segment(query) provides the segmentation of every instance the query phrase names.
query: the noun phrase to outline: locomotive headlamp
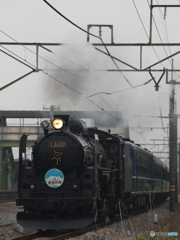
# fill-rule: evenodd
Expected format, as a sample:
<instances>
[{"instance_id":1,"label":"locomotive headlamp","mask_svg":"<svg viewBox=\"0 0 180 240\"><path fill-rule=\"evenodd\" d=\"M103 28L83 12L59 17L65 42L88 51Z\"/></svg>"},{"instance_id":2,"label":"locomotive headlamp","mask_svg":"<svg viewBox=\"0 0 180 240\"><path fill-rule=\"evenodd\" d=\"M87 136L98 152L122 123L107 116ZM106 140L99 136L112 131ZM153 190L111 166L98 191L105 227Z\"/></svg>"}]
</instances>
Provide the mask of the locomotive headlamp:
<instances>
[{"instance_id":1,"label":"locomotive headlamp","mask_svg":"<svg viewBox=\"0 0 180 240\"><path fill-rule=\"evenodd\" d=\"M35 188L34 184L33 186L32 184L30 187L31 190L34 190Z\"/></svg>"},{"instance_id":2,"label":"locomotive headlamp","mask_svg":"<svg viewBox=\"0 0 180 240\"><path fill-rule=\"evenodd\" d=\"M63 127L64 123L65 122L61 119L54 119L52 122L52 126L56 129L61 129Z\"/></svg>"},{"instance_id":3,"label":"locomotive headlamp","mask_svg":"<svg viewBox=\"0 0 180 240\"><path fill-rule=\"evenodd\" d=\"M41 122L41 126L44 130L45 129L49 127L49 122L46 120L45 120Z\"/></svg>"}]
</instances>

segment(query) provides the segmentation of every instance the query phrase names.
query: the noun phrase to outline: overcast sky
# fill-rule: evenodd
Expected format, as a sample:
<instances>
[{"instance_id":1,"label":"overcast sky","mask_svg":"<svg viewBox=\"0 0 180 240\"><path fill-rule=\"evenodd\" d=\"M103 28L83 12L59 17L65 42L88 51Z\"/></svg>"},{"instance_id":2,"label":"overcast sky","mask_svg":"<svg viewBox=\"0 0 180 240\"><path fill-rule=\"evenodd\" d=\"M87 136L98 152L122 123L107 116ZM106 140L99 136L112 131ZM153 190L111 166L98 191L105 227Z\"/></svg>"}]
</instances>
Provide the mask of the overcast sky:
<instances>
[{"instance_id":1,"label":"overcast sky","mask_svg":"<svg viewBox=\"0 0 180 240\"><path fill-rule=\"evenodd\" d=\"M52 53L40 48L39 53L39 67L42 71L30 75L0 92L0 110L42 110L44 106L49 107L53 104L59 106L64 110L99 110L98 106L108 111L113 109L124 112L124 116L130 121L131 127L162 127L162 123L166 128L168 123L167 119L150 118L146 116L161 116L167 116L169 111L169 101L170 87L166 82L165 75L161 81L159 92L155 91L153 80L149 84L142 85L152 78L148 72L107 72L98 70L117 69L117 67L110 58L94 49L91 43L99 43L100 39L90 36L90 43L87 43L87 34L74 26L55 12L42 0L0 0L0 42L25 42L64 43L64 46L52 47L47 47ZM86 30L88 24L106 24L113 25L115 43L148 43L150 13L148 0L129 0L123 1L111 0L48 0L52 5L67 18L82 28ZM180 37L179 25L180 19L179 8L168 8L165 15L163 8L153 8L154 17L152 39L153 43L170 42L179 43ZM31 71L32 70L1 52L0 53L0 87L14 80ZM143 49L143 68L147 67L172 54L179 51L179 47L148 47ZM140 47L108 47L109 52L114 56L138 69L140 65ZM32 66L36 65L35 47L30 47L1 45L0 49ZM157 130L141 133L141 129L133 129L130 136L139 142L148 142L152 138L163 138L167 136L166 132ZM102 28L102 41L110 43L110 28ZM171 59L155 66L158 70L164 68L171 69ZM105 94L97 95L88 99L87 97L98 92L112 93L128 88L132 89L109 95ZM179 68L180 56L173 57L175 70ZM178 99L180 90L179 85L175 85L178 115L179 113ZM169 1L154 0L153 4L168 4ZM154 76L158 82L162 72L153 72ZM178 71L173 77L176 81L180 83L180 74ZM98 35L98 28L92 28L91 33ZM126 66L116 61L119 68L123 70ZM172 0L170 4L180 4L180 0ZM130 85L134 86L143 85L134 89ZM104 47L99 48L106 52ZM172 74L169 74L169 81Z\"/></svg>"}]
</instances>

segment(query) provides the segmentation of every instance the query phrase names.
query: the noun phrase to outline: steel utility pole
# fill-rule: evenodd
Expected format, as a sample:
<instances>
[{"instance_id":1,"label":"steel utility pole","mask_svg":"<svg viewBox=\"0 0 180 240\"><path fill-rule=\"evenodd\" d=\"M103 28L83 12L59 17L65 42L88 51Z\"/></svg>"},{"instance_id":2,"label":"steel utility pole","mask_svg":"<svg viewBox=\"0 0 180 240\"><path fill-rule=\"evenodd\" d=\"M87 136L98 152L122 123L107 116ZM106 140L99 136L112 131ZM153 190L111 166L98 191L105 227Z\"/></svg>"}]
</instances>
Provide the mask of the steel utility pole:
<instances>
[{"instance_id":1,"label":"steel utility pole","mask_svg":"<svg viewBox=\"0 0 180 240\"><path fill-rule=\"evenodd\" d=\"M170 210L171 212L175 212L175 202L177 202L177 117L175 114L175 100L174 95L175 97L175 91L174 87L175 83L175 80L173 80L173 71L172 73L172 79L170 83L172 84L172 87L169 100L170 101L169 106L169 148L170 158L169 162L170 176ZM172 61L172 69L173 67L173 59Z\"/></svg>"},{"instance_id":2,"label":"steel utility pole","mask_svg":"<svg viewBox=\"0 0 180 240\"><path fill-rule=\"evenodd\" d=\"M177 194L179 197L180 193L180 141L178 144L178 179L177 177L178 181L178 194Z\"/></svg>"}]
</instances>

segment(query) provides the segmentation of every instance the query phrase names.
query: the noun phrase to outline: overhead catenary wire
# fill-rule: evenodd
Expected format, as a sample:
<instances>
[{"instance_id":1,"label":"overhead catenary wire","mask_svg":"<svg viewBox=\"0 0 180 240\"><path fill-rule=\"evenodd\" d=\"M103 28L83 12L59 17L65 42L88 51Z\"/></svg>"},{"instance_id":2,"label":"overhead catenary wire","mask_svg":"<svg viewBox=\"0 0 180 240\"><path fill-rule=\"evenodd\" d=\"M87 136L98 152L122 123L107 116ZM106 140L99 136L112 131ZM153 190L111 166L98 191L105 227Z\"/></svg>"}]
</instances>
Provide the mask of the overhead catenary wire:
<instances>
[{"instance_id":1,"label":"overhead catenary wire","mask_svg":"<svg viewBox=\"0 0 180 240\"><path fill-rule=\"evenodd\" d=\"M38 57L42 59L47 62L63 71L68 73L79 78L80 77L75 74L65 69L64 69L48 60L44 58L38 54ZM11 51L3 46L1 44L1 47L5 49L21 59L22 60L26 62L35 68L36 68L36 66L32 64L25 59L24 59ZM19 42L10 36L0 29L1 32L10 38L14 41L18 43L19 43ZM23 45L21 46L25 48L25 49L29 51L35 55L36 55L36 53L30 49L26 47Z\"/></svg>"},{"instance_id":2,"label":"overhead catenary wire","mask_svg":"<svg viewBox=\"0 0 180 240\"><path fill-rule=\"evenodd\" d=\"M169 43L168 29L167 28L166 17L163 22L162 18L163 16L164 15L160 7L159 6L159 11L161 14L161 20L164 32L166 39L167 42ZM170 55L172 55L170 46L168 46ZM177 72L176 71L175 73L178 78L179 76ZM156 0L157 4L158 5L159 5L159 1L157 0ZM163 24L164 21L164 26Z\"/></svg>"},{"instance_id":3,"label":"overhead catenary wire","mask_svg":"<svg viewBox=\"0 0 180 240\"><path fill-rule=\"evenodd\" d=\"M93 34L92 34L88 32L82 28L80 27L76 24L70 20L61 13L50 4L45 0L42 0L47 4L55 11L68 21L75 26L81 30L89 34L90 35L94 36L94 37L98 38L103 42L102 38ZM133 1L133 2L136 8L136 10L143 26L146 33L147 36L147 33L142 21L139 13L138 12L137 8L135 4L134 0ZM129 82L127 78L123 75L127 82L132 86ZM110 57L111 57L111 56L107 48L106 49L107 51ZM116 65L118 67L115 61L113 60L115 59L112 59L113 61Z\"/></svg>"},{"instance_id":4,"label":"overhead catenary wire","mask_svg":"<svg viewBox=\"0 0 180 240\"><path fill-rule=\"evenodd\" d=\"M149 39L149 37L145 27L141 18L140 14L136 5L134 1L135 0L132 0L137 13L141 23L145 32L148 39ZM154 47L155 46L152 46L153 50L159 61L160 61L160 59ZM164 67L162 63L160 64Z\"/></svg>"},{"instance_id":5,"label":"overhead catenary wire","mask_svg":"<svg viewBox=\"0 0 180 240\"><path fill-rule=\"evenodd\" d=\"M136 5L134 1L135 0L132 0L137 13L141 23L146 34L147 38L149 38L148 34L141 18L140 14ZM154 23L158 34L161 42L162 44L162 39L157 26L156 22L154 18L154 16L152 16L153 20ZM160 61L160 59L156 51L155 50L155 49L152 45L153 50L155 53L159 61ZM168 58L168 55L164 46L163 47L166 55ZM149 7L150 9L150 5L148 1L148 0L147 1ZM166 28L166 33L167 31L167 27L165 24ZM168 39L168 34L166 34L167 36L167 41ZM164 67L162 63L160 64ZM157 4L159 5L158 1ZM170 51L170 46L169 49Z\"/></svg>"},{"instance_id":6,"label":"overhead catenary wire","mask_svg":"<svg viewBox=\"0 0 180 240\"><path fill-rule=\"evenodd\" d=\"M141 118L140 116L139 121L137 127L138 128L142 131L141 132L135 131L135 130L131 128L132 130L133 131L139 134L140 136L144 141L145 142L147 143L147 141L143 133L143 132L140 122Z\"/></svg>"},{"instance_id":7,"label":"overhead catenary wire","mask_svg":"<svg viewBox=\"0 0 180 240\"><path fill-rule=\"evenodd\" d=\"M32 66L27 66L31 68L31 67L35 68L35 65L32 64L21 57L10 50L5 47L1 45L2 49L3 48L7 51L14 55L20 59L24 61L30 65Z\"/></svg>"},{"instance_id":8,"label":"overhead catenary wire","mask_svg":"<svg viewBox=\"0 0 180 240\"><path fill-rule=\"evenodd\" d=\"M133 130L135 129L130 129L140 135L140 137L141 137L143 141L147 143L147 141L145 137L144 138L143 133L138 133L140 132ZM141 130L142 130L142 129L141 128Z\"/></svg>"},{"instance_id":9,"label":"overhead catenary wire","mask_svg":"<svg viewBox=\"0 0 180 240\"><path fill-rule=\"evenodd\" d=\"M91 95L86 98L88 98L92 97L96 95L103 94L110 95L125 91L132 89L133 88L125 88L127 89L120 90L113 92L110 93L106 92L99 92ZM151 79L142 84L135 86L133 87L135 88L145 85L146 85L152 81L154 79Z\"/></svg>"},{"instance_id":10,"label":"overhead catenary wire","mask_svg":"<svg viewBox=\"0 0 180 240\"><path fill-rule=\"evenodd\" d=\"M163 18L163 13L160 7L159 6L159 11L161 14L161 21L163 28L164 34L166 38L166 40L169 44L169 38L167 28L166 20L165 18L163 22L162 16ZM170 46L168 46L170 55L172 55L171 51ZM156 0L157 4L158 5L159 5L159 1L157 0Z\"/></svg>"},{"instance_id":11,"label":"overhead catenary wire","mask_svg":"<svg viewBox=\"0 0 180 240\"><path fill-rule=\"evenodd\" d=\"M148 35L142 20L137 7L134 1L135 0L132 0L138 15L142 25L147 36L148 38ZM158 34L161 42L162 44L162 39L160 34L155 20L153 15L152 14L153 21L154 23ZM154 51L156 55L160 62L160 59L157 53L156 52L154 47L152 45L153 51ZM168 55L164 46L163 46L166 56L168 57ZM166 32L167 32L166 20L165 22ZM147 1L149 7L150 9L150 5L148 1L148 0ZM166 34L167 36L167 42L168 40L168 33ZM164 67L162 63L160 64ZM179 77L177 73L175 74ZM170 52L170 48L169 46L169 50ZM157 4L159 5L158 1ZM169 61L170 63L170 61L168 58Z\"/></svg>"},{"instance_id":12,"label":"overhead catenary wire","mask_svg":"<svg viewBox=\"0 0 180 240\"><path fill-rule=\"evenodd\" d=\"M163 42L158 28L154 17L152 13L152 18L157 31L159 38L161 42L162 44ZM164 46L163 47L164 51L167 57L168 57L167 51L166 50ZM148 1L148 0L147 1L147 2L150 9L150 5ZM171 65L170 59L168 59L170 63ZM158 3L158 5L159 5L159 4Z\"/></svg>"},{"instance_id":13,"label":"overhead catenary wire","mask_svg":"<svg viewBox=\"0 0 180 240\"><path fill-rule=\"evenodd\" d=\"M70 87L66 84L65 85L62 81L55 79L57 78L53 78L51 75L52 78L62 84L66 87L74 91L79 94L82 94L80 93L74 89ZM12 54L21 59L24 60L24 59L19 56L8 49L2 46L0 47L2 47L8 51L12 53L10 54ZM29 64L33 67L36 68L36 66L27 61L25 61L29 63L27 64ZM42 70L39 70L42 72L49 76L51 76L49 74ZM60 68L63 70L65 69ZM57 64L56 66L58 67ZM70 73L72 72L67 72Z\"/></svg>"},{"instance_id":14,"label":"overhead catenary wire","mask_svg":"<svg viewBox=\"0 0 180 240\"><path fill-rule=\"evenodd\" d=\"M103 97L99 94L98 96L100 97L102 101L106 103L107 107L108 105L110 109L111 107L111 110L115 111L117 111L106 102L108 101L105 101Z\"/></svg>"},{"instance_id":15,"label":"overhead catenary wire","mask_svg":"<svg viewBox=\"0 0 180 240\"><path fill-rule=\"evenodd\" d=\"M137 7L134 1L135 0L132 0L137 13L141 23L146 34L147 38L149 38L148 34L145 27L140 15Z\"/></svg>"},{"instance_id":16,"label":"overhead catenary wire","mask_svg":"<svg viewBox=\"0 0 180 240\"><path fill-rule=\"evenodd\" d=\"M162 43L163 43L159 30L157 26L157 24L154 18L154 16L152 16L153 18L154 23L158 34L159 38L161 42ZM164 46L163 47L163 48L165 52L166 56L168 56L167 52ZM169 59L169 61L170 61L170 60Z\"/></svg>"},{"instance_id":17,"label":"overhead catenary wire","mask_svg":"<svg viewBox=\"0 0 180 240\"><path fill-rule=\"evenodd\" d=\"M101 40L102 44L104 44L104 46L109 56L112 60L115 65L120 72L124 78L133 89L133 87L132 85L126 77L122 72L119 67L115 61L112 57L108 49L105 45L102 38L93 34L88 32L82 28L80 27L76 24L66 17L55 8L47 1L46 0L42 0L57 13L66 20L73 25L82 31L88 34Z\"/></svg>"},{"instance_id":18,"label":"overhead catenary wire","mask_svg":"<svg viewBox=\"0 0 180 240\"><path fill-rule=\"evenodd\" d=\"M105 110L96 103L87 97L85 96L81 93L72 88L66 84L62 82L56 78L45 72L41 70L43 73L47 75L54 80L68 88L76 93L80 95L89 101L98 108L103 111L114 119L118 122L120 122L120 119L119 119L115 117L111 114Z\"/></svg>"},{"instance_id":19,"label":"overhead catenary wire","mask_svg":"<svg viewBox=\"0 0 180 240\"><path fill-rule=\"evenodd\" d=\"M45 61L62 70L63 71L68 73L79 78L80 77L75 74L70 72L71 71L66 70L51 62L44 58L38 54L38 58L39 57ZM35 65L32 64L25 59L24 59L11 51L8 49L2 46L0 47L2 47L8 51L12 54L24 61L25 61L29 64L35 68ZM74 89L70 87L66 84L65 84L59 80L53 77L49 74L41 69L41 71L50 77L50 76L56 81L62 84L66 87L72 90ZM10 38L14 41L18 43L19 43L19 42L6 33L4 31L0 30L1 32ZM27 50L36 55L37 54L30 49L22 45L22 47L23 47ZM101 99L113 110L114 110L104 99L100 96ZM73 91L77 93L80 94L78 91L75 90ZM92 100L91 102L95 105L95 104ZM103 109L99 107L101 110Z\"/></svg>"},{"instance_id":20,"label":"overhead catenary wire","mask_svg":"<svg viewBox=\"0 0 180 240\"><path fill-rule=\"evenodd\" d=\"M99 38L102 41L103 45L104 43L101 37L99 37L93 34L89 33L77 25L73 23L73 22L68 19L58 11L51 5L46 1L44 0L44 2L45 2L59 14L68 21L72 24L77 27L81 30L82 30L87 33L95 37ZM109 56L110 56L112 60L119 70L120 70L114 59L112 58L109 51L105 45L106 51L107 51ZM122 72L121 73L125 79L133 89L133 86L131 84ZM74 89L70 87L66 84L65 84L60 81L58 81L60 83L72 90L74 91ZM99 105L95 104L92 100L91 102L97 106ZM56 79L51 76L53 79L57 81L58 80ZM76 93L80 94L80 93L75 90ZM104 109L100 108L101 110L105 111ZM107 102L102 98L106 103L107 105ZM30 50L27 48L26 48L26 49ZM48 76L50 76L49 73ZM42 69L41 71L43 72ZM14 38L13 40L15 40ZM32 50L31 52L33 52Z\"/></svg>"},{"instance_id":21,"label":"overhead catenary wire","mask_svg":"<svg viewBox=\"0 0 180 240\"><path fill-rule=\"evenodd\" d=\"M137 85L136 87L138 87ZM61 84L62 84L62 83L61 82ZM67 87L67 86L66 85L66 87ZM130 88L129 87L129 89L130 89Z\"/></svg>"},{"instance_id":22,"label":"overhead catenary wire","mask_svg":"<svg viewBox=\"0 0 180 240\"><path fill-rule=\"evenodd\" d=\"M40 71L48 76L59 83L63 85L74 92L82 96L89 101L98 108L103 111L114 119L118 122L120 122L120 119L119 119L115 117L111 114L105 110L93 101L89 99L80 92L76 90L68 85L64 83L58 79L52 76L43 70L41 68ZM18 57L23 60L27 62L27 61L22 58L16 54L4 47L2 48L7 49L5 50L9 51L17 57ZM33 51L26 47L25 48L35 54L37 54L33 52ZM35 65L32 64L28 62L29 64L35 68L36 68ZM47 61L52 64L54 65L54 64L43 58L42 59L46 61ZM15 39L11 38L8 34L9 37L18 43ZM107 102L102 98L104 102L106 102L107 105ZM72 73L68 71L66 71L69 73ZM65 69L60 68L63 70ZM75 75L78 77L80 76ZM109 103L108 106L110 107ZM2 32L4 33L3 30ZM23 44L22 46L24 47ZM40 57L39 54L38 56ZM57 64L56 66L58 67ZM111 108L112 110L112 107Z\"/></svg>"},{"instance_id":23,"label":"overhead catenary wire","mask_svg":"<svg viewBox=\"0 0 180 240\"><path fill-rule=\"evenodd\" d=\"M65 86L67 87L66 83ZM88 34L89 34L89 33L88 32ZM97 36L96 35L96 37L97 37ZM98 36L98 38L99 38L99 37ZM62 82L61 83L62 85Z\"/></svg>"},{"instance_id":24,"label":"overhead catenary wire","mask_svg":"<svg viewBox=\"0 0 180 240\"><path fill-rule=\"evenodd\" d=\"M54 77L49 74L41 69L40 71L47 75L54 80L60 83L71 90L80 95L82 95L83 94L79 92L73 88L72 88L66 84ZM80 77L75 74L71 73L71 72L64 69L51 62L44 58L39 55L37 55L41 58L51 64L59 68L64 71L77 77ZM32 64L26 60L14 53L8 49L2 46L0 47L2 47L8 51L12 54L24 61L25 61L29 64L35 68L35 65ZM100 93L97 93L85 98L87 98L87 99L92 96L99 94L99 96L106 104L108 106L114 111L116 110L108 104L107 101L104 100L104 97L103 99L101 95L100 97ZM93 101L91 100L90 102L94 104L97 107L102 110L106 112L106 111ZM145 85L151 81L152 79L140 85L133 87L136 88ZM127 90L131 89L133 88L129 88L127 89L118 91L111 93L104 93L107 94L112 94ZM12 39L16 42L19 43L15 39L11 37L7 34L4 31L0 30L2 32ZM34 52L28 48L23 46L24 48L28 50L34 54L37 54ZM109 114L110 116L112 115L110 114ZM117 120L116 117L115 119Z\"/></svg>"}]
</instances>

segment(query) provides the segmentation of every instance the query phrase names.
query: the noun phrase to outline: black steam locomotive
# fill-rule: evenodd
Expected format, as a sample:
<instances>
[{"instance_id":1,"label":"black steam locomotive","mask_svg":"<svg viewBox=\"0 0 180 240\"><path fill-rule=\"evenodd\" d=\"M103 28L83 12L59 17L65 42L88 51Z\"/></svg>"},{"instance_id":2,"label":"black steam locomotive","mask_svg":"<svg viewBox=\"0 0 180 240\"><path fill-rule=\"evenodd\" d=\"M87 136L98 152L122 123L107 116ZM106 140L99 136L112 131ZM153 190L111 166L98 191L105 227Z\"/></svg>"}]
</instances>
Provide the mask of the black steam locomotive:
<instances>
[{"instance_id":1,"label":"black steam locomotive","mask_svg":"<svg viewBox=\"0 0 180 240\"><path fill-rule=\"evenodd\" d=\"M121 212L139 208L149 205L153 199L160 201L167 198L169 190L168 171L162 162L146 150L135 144L131 141L123 138L117 134L113 134L93 128L87 128L83 121L76 119L71 119L66 115L55 115L50 128L48 120L41 123L44 132L35 143L32 149L32 160L25 159L26 153L26 145L27 135L23 134L20 141L19 158L18 189L18 193L16 204L24 207L24 212L17 213L17 219L18 223L27 228L40 229L73 229L82 228L98 221L106 220L117 215Z\"/></svg>"}]
</instances>

